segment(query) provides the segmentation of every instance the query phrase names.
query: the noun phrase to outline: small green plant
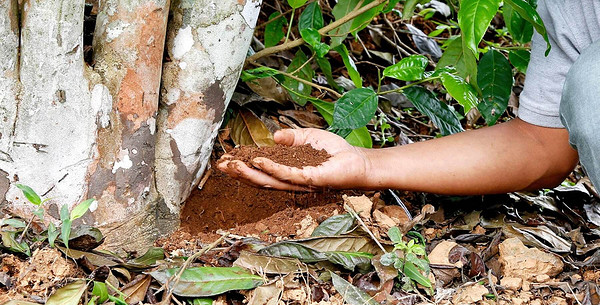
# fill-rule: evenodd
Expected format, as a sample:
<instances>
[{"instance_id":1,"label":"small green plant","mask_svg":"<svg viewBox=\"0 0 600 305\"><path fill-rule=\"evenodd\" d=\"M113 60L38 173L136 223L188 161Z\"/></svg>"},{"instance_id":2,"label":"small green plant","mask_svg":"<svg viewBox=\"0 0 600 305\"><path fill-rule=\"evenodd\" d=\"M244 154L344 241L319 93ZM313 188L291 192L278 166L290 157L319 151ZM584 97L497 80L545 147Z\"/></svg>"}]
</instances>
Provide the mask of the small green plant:
<instances>
[{"instance_id":1,"label":"small green plant","mask_svg":"<svg viewBox=\"0 0 600 305\"><path fill-rule=\"evenodd\" d=\"M72 227L72 221L81 217L88 211L91 205L96 199L88 199L75 206L70 213L68 205L62 205L60 212L60 216L61 224L57 227L51 222L49 223L47 233L48 241L51 247L54 247L56 239L60 236L64 245L68 248L68 243ZM15 185L21 190L28 201L39 207L32 213L43 221L44 217L44 207L41 205L52 198L47 198L43 200L40 197L31 187L20 184ZM33 216L23 231L23 235L25 234L29 226L33 220Z\"/></svg>"},{"instance_id":2,"label":"small green plant","mask_svg":"<svg viewBox=\"0 0 600 305\"><path fill-rule=\"evenodd\" d=\"M429 262L425 250L425 245L420 241L415 243L415 239L411 239L407 242L404 241L402 233L397 227L393 227L388 230L388 236L394 245L393 251L383 254L380 261L384 266L392 266L399 271L399 278L402 284L402 289L406 291L411 291L415 289L415 282L429 289L431 293L432 285L427 275L430 273Z\"/></svg>"}]
</instances>

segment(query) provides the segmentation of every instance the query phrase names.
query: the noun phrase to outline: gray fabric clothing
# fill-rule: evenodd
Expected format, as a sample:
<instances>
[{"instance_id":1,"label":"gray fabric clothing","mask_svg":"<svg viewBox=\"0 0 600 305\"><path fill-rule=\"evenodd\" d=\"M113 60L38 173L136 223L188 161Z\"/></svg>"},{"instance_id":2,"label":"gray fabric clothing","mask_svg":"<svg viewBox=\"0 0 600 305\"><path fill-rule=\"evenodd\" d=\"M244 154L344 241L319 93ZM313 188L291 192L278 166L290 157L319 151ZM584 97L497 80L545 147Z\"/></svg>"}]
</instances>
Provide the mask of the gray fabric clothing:
<instances>
[{"instance_id":1,"label":"gray fabric clothing","mask_svg":"<svg viewBox=\"0 0 600 305\"><path fill-rule=\"evenodd\" d=\"M572 66L567 75L560 104L560 117L563 124L568 130L570 143L578 152L580 161L594 186L600 187L600 135L597 133L600 129L600 40L586 48Z\"/></svg>"},{"instance_id":2,"label":"gray fabric clothing","mask_svg":"<svg viewBox=\"0 0 600 305\"><path fill-rule=\"evenodd\" d=\"M583 51L595 41L600 39L600 0L543 0L538 2L538 11L546 26L552 49L547 57L545 55L546 43L541 36L536 32L533 37L531 59L527 72L524 89L520 96L520 103L518 115L521 119L532 124L546 127L563 128L559 115L559 108L563 87L567 73Z\"/></svg>"}]
</instances>

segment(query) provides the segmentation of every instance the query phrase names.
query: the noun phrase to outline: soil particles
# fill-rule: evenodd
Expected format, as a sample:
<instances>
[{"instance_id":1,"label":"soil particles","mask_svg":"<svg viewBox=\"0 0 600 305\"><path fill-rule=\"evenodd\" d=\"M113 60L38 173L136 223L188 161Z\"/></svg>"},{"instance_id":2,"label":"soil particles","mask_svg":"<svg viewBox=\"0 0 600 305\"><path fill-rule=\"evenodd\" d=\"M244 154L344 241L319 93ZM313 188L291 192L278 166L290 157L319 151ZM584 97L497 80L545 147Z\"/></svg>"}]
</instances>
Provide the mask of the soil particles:
<instances>
[{"instance_id":1,"label":"soil particles","mask_svg":"<svg viewBox=\"0 0 600 305\"><path fill-rule=\"evenodd\" d=\"M217 230L228 230L232 233L243 235L255 235L266 234L270 236L288 236L296 232L298 223L307 215L311 215L316 219L322 215L331 216L334 210L341 210L342 193L335 191L313 193L282 191L257 188L238 181L217 170L214 170L202 189L195 189L184 205L181 218L181 226L180 233L188 233L204 241L213 241ZM260 235L266 240L271 240L266 236Z\"/></svg>"},{"instance_id":2,"label":"soil particles","mask_svg":"<svg viewBox=\"0 0 600 305\"><path fill-rule=\"evenodd\" d=\"M267 158L277 163L292 167L301 168L308 166L317 166L327 161L332 156L323 149L319 150L313 148L310 144L306 144L298 146L285 146L280 144L270 147L240 146L228 153L235 159L240 160L251 166L251 162L254 158L261 157Z\"/></svg>"}]
</instances>

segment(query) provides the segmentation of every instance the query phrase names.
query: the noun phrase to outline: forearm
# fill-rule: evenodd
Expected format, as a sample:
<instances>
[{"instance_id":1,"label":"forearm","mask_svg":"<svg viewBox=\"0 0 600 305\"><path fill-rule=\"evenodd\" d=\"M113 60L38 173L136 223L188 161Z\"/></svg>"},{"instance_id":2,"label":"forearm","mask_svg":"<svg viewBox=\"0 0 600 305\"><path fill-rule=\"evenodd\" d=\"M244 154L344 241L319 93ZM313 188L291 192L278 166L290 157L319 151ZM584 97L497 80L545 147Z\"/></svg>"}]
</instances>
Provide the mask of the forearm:
<instances>
[{"instance_id":1,"label":"forearm","mask_svg":"<svg viewBox=\"0 0 600 305\"><path fill-rule=\"evenodd\" d=\"M366 188L388 188L458 195L499 193L552 186L561 182L577 163L577 154L568 143L568 133L564 130L538 127L516 119L509 122L490 127L469 131L438 139L392 148L364 151L371 163Z\"/></svg>"}]
</instances>

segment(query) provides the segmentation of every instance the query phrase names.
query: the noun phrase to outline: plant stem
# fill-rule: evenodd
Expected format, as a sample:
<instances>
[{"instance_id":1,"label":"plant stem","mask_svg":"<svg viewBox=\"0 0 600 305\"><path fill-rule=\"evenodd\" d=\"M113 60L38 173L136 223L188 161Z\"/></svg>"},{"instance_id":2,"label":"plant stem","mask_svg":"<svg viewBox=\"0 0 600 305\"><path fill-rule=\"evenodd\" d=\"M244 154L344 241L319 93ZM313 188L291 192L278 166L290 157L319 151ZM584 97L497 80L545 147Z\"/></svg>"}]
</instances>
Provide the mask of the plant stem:
<instances>
[{"instance_id":1,"label":"plant stem","mask_svg":"<svg viewBox=\"0 0 600 305\"><path fill-rule=\"evenodd\" d=\"M406 85L398 88L378 93L379 95L383 95L392 93L396 93L401 92L406 89L413 86L426 82L435 80L440 78L440 76L435 76L437 77L432 77L423 79Z\"/></svg>"},{"instance_id":2,"label":"plant stem","mask_svg":"<svg viewBox=\"0 0 600 305\"><path fill-rule=\"evenodd\" d=\"M307 85L311 86L320 90L322 90L326 91L330 93L334 96L339 99L342 95L340 94L336 91L330 88L325 87L315 84L311 82L298 77L292 74L286 72L280 71L279 74L280 74L293 79Z\"/></svg>"},{"instance_id":3,"label":"plant stem","mask_svg":"<svg viewBox=\"0 0 600 305\"><path fill-rule=\"evenodd\" d=\"M493 43L487 41L483 41L489 46L500 50L530 50L530 47L520 46L510 46L506 47L502 46L499 46Z\"/></svg>"},{"instance_id":4,"label":"plant stem","mask_svg":"<svg viewBox=\"0 0 600 305\"><path fill-rule=\"evenodd\" d=\"M352 11L348 14L341 18L320 29L319 32L322 36L323 35L332 30L355 18L365 12L389 0L376 0L371 2L364 6L359 8ZM250 56L246 59L246 63L254 64L258 59L269 55L300 46L304 43L304 39L300 38L295 40L289 41L283 44L272 47L266 48Z\"/></svg>"},{"instance_id":5,"label":"plant stem","mask_svg":"<svg viewBox=\"0 0 600 305\"><path fill-rule=\"evenodd\" d=\"M387 253L386 249L385 249L371 231L366 225L360 217L348 204L344 203L344 209L350 213L355 219L357 219L363 228L369 235L384 253Z\"/></svg>"},{"instance_id":6,"label":"plant stem","mask_svg":"<svg viewBox=\"0 0 600 305\"><path fill-rule=\"evenodd\" d=\"M286 36L284 43L284 44L288 42L288 39L291 32L291 30L293 23L295 13L295 9L292 9L292 13L291 14L290 19Z\"/></svg>"}]
</instances>

